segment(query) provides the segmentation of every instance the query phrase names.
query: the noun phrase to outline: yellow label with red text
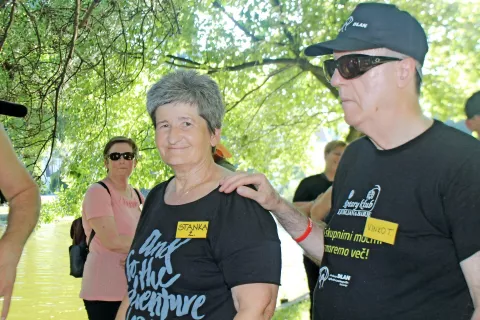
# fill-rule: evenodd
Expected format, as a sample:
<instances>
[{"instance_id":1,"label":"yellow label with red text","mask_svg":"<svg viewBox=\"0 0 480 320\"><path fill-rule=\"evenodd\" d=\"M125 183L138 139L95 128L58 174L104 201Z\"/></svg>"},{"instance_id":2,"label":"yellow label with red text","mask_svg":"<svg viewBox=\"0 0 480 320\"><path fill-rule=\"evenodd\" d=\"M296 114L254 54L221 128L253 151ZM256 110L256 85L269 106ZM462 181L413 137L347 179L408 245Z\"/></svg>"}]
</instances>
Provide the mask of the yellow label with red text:
<instances>
[{"instance_id":1,"label":"yellow label with red text","mask_svg":"<svg viewBox=\"0 0 480 320\"><path fill-rule=\"evenodd\" d=\"M177 225L176 238L206 238L207 236L209 221L179 221Z\"/></svg>"},{"instance_id":2,"label":"yellow label with red text","mask_svg":"<svg viewBox=\"0 0 480 320\"><path fill-rule=\"evenodd\" d=\"M367 217L366 223L364 231L363 236L376 240L394 245L397 231L398 229L398 225L399 224L375 218Z\"/></svg>"}]
</instances>

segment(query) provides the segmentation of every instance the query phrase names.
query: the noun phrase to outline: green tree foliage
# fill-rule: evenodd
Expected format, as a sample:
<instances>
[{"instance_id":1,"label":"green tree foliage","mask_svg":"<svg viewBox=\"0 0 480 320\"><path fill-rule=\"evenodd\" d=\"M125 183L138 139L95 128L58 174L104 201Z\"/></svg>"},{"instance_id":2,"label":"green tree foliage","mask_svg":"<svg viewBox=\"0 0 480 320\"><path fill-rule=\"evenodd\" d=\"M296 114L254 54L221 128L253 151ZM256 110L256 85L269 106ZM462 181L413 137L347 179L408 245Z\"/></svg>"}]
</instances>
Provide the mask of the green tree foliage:
<instances>
[{"instance_id":1,"label":"green tree foliage","mask_svg":"<svg viewBox=\"0 0 480 320\"><path fill-rule=\"evenodd\" d=\"M221 1L216 0L197 8L202 13L195 22L198 30L195 37L183 34L193 40L172 52L169 48L166 64L202 70L214 76L224 89L227 106L225 133L227 145L231 146L242 168L255 168L260 171L266 172L280 182L288 181L297 166L305 167L305 154L311 134L321 128L337 129L349 141L358 135L344 125L337 92L324 80L321 59L306 59L302 51L309 44L333 38L359 1ZM455 2L442 0L433 2L401 0L391 2L410 12L420 20L430 37L430 49L425 67L422 103L426 112L437 118L461 117L464 101L479 85L478 69L472 70L471 66L478 64L480 18L479 6L467 1Z\"/></svg>"},{"instance_id":2,"label":"green tree foliage","mask_svg":"<svg viewBox=\"0 0 480 320\"><path fill-rule=\"evenodd\" d=\"M164 1L21 1L0 1L0 97L27 104L32 109L26 121L5 118L7 128L24 160L39 177L46 169L40 160L47 158L56 147L63 157L62 179L69 187L60 193L60 203L52 210L60 214L78 214L83 193L89 184L105 175L101 153L105 143L112 135L125 135L134 138L140 146L142 156L131 181L135 186L149 188L171 174L159 158L154 142L154 132L145 108L145 94L150 85L172 69L183 67L210 74L219 83L225 99L227 111L223 132L224 143L230 148L240 169L254 169L265 173L281 186L311 164L305 156L313 133L323 128L328 128L351 140L355 135L344 122L337 92L324 80L320 58L307 59L302 52L309 44L333 38L358 1L335 0L317 1L308 0ZM440 119L461 118L464 102L469 95L480 88L480 54L480 10L473 0L452 1L440 0L433 2L407 0L389 1L410 12L423 24L429 36L430 50L424 70L425 74L421 100L426 112Z\"/></svg>"}]
</instances>

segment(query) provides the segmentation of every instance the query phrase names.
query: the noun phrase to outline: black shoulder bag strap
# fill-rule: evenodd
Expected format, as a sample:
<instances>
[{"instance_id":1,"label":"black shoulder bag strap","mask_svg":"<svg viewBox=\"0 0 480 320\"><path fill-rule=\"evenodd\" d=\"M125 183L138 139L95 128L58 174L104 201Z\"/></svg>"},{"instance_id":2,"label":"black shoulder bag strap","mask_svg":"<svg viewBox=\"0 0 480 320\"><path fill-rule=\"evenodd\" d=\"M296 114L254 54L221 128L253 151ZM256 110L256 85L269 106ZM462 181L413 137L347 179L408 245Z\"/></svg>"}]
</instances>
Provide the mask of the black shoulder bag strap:
<instances>
[{"instance_id":1,"label":"black shoulder bag strap","mask_svg":"<svg viewBox=\"0 0 480 320\"><path fill-rule=\"evenodd\" d=\"M91 235L90 233L89 239L87 245L87 251L89 247L89 246L95 235L95 231L92 227ZM100 181L99 181L95 183L97 183L99 184L106 189L110 196L111 196L111 194L107 186L104 182Z\"/></svg>"},{"instance_id":2,"label":"black shoulder bag strap","mask_svg":"<svg viewBox=\"0 0 480 320\"><path fill-rule=\"evenodd\" d=\"M133 188L135 192L136 193L139 200L140 204L142 204L142 200L138 190L134 188Z\"/></svg>"}]
</instances>

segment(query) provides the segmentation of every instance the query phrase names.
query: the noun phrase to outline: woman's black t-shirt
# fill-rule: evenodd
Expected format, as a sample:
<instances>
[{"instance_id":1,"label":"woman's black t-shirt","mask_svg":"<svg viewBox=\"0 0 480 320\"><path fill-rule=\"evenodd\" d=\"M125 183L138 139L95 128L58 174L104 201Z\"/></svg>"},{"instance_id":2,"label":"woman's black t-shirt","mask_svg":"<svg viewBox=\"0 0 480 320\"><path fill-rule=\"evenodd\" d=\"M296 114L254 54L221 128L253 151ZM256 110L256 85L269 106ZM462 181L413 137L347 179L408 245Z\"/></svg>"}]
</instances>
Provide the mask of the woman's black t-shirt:
<instances>
[{"instance_id":1,"label":"woman's black t-shirt","mask_svg":"<svg viewBox=\"0 0 480 320\"><path fill-rule=\"evenodd\" d=\"M228 194L221 193L216 189L201 199L182 205L167 205L164 201L164 194L168 182L164 182L155 187L148 195L126 263L126 271L130 305L127 312L126 320L161 319L197 319L220 320L233 319L236 313L230 288L240 285L252 283L265 283L280 284L281 262L281 250L275 222L270 213L262 208L254 201L242 197L235 192Z\"/></svg>"}]
</instances>

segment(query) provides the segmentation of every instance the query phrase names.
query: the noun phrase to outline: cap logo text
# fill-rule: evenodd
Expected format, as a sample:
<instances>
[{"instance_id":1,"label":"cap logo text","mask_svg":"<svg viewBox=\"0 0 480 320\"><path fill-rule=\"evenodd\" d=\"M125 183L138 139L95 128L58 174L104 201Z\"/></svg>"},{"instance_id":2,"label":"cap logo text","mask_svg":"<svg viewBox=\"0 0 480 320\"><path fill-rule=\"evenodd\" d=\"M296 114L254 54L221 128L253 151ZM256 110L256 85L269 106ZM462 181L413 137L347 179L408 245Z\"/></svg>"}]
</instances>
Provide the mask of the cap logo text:
<instances>
[{"instance_id":1,"label":"cap logo text","mask_svg":"<svg viewBox=\"0 0 480 320\"><path fill-rule=\"evenodd\" d=\"M355 27L367 28L368 24L366 23L354 22L352 26Z\"/></svg>"}]
</instances>

